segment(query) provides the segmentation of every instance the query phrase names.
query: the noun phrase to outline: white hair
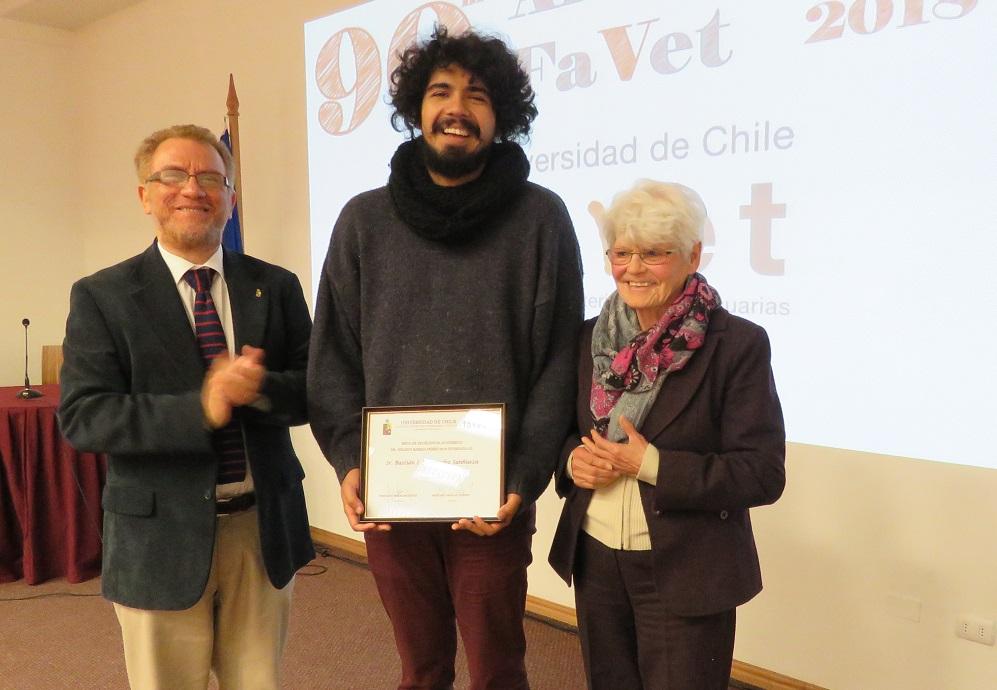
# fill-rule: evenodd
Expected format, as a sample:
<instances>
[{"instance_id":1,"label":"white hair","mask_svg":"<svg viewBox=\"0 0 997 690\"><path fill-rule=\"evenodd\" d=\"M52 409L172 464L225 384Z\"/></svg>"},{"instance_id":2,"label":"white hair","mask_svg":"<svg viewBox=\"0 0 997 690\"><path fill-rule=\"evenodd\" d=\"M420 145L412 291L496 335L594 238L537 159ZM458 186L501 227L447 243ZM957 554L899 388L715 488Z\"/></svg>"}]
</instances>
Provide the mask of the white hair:
<instances>
[{"instance_id":1,"label":"white hair","mask_svg":"<svg viewBox=\"0 0 997 690\"><path fill-rule=\"evenodd\" d=\"M642 179L637 181L631 189L618 193L602 219L601 230L607 247L612 248L618 239L624 239L642 247L669 245L680 251L685 258L689 259L696 243L701 242L706 218L706 209L701 197L692 189L681 184Z\"/></svg>"}]
</instances>

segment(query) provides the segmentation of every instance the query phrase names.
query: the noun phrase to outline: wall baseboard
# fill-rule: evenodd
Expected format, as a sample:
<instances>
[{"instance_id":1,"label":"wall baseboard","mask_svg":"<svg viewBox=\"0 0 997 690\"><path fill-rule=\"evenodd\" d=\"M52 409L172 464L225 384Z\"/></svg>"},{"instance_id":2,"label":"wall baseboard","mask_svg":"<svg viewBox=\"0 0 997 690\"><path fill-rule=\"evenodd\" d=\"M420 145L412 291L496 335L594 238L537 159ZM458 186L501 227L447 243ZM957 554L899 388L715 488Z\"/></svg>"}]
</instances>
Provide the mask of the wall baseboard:
<instances>
[{"instance_id":1,"label":"wall baseboard","mask_svg":"<svg viewBox=\"0 0 997 690\"><path fill-rule=\"evenodd\" d=\"M310 532L314 543L330 547L331 549L345 552L349 555L360 559L366 562L366 549L365 544L362 540L354 539L330 532L314 527L310 527Z\"/></svg>"},{"instance_id":2,"label":"wall baseboard","mask_svg":"<svg viewBox=\"0 0 997 690\"><path fill-rule=\"evenodd\" d=\"M787 676L734 659L732 667L731 679L764 690L826 690L819 686Z\"/></svg>"},{"instance_id":3,"label":"wall baseboard","mask_svg":"<svg viewBox=\"0 0 997 690\"><path fill-rule=\"evenodd\" d=\"M526 607L527 613L542 620L555 623L573 630L577 630L577 619L575 609L567 606L531 595L527 595Z\"/></svg>"},{"instance_id":4,"label":"wall baseboard","mask_svg":"<svg viewBox=\"0 0 997 690\"><path fill-rule=\"evenodd\" d=\"M765 690L825 690L818 686L773 672L769 670L734 660L731 675L733 680ZM534 596L528 595L526 605L527 614L573 629L577 628L575 609ZM353 559L366 562L366 550L364 542L320 529L315 527L310 527L313 541L345 554Z\"/></svg>"}]
</instances>

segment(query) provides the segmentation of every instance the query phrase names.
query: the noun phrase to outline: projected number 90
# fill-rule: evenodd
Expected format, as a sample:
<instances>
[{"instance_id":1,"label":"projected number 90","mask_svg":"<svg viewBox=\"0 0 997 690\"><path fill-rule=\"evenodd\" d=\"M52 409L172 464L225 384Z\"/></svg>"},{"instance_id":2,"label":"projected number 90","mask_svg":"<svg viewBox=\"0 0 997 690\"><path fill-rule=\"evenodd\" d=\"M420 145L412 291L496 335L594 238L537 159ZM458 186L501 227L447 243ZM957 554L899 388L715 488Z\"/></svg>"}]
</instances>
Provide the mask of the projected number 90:
<instances>
[{"instance_id":1,"label":"projected number 90","mask_svg":"<svg viewBox=\"0 0 997 690\"><path fill-rule=\"evenodd\" d=\"M372 111L380 91L382 78L380 53L375 40L366 30L358 27L349 27L336 32L325 42L316 59L315 72L316 83L321 93L328 99L318 107L318 121L323 130L334 136L344 135L353 131L363 123ZM434 16L434 22L446 26L450 33L457 34L470 28L470 22L459 8L444 2L429 2L413 10L401 20L394 33L388 50L389 60L386 71L389 76L398 65L398 52L416 41L423 14L430 11ZM344 83L343 64L344 38L348 38L352 58L354 78L352 85L348 89Z\"/></svg>"}]
</instances>

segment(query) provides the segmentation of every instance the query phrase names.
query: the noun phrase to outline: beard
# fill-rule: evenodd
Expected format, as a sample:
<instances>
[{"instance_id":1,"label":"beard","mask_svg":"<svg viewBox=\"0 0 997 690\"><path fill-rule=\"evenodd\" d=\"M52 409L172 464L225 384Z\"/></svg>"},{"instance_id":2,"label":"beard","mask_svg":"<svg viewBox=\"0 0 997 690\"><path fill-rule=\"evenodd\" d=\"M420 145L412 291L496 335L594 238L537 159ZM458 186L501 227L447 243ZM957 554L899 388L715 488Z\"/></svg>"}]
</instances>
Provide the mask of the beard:
<instances>
[{"instance_id":1,"label":"beard","mask_svg":"<svg viewBox=\"0 0 997 690\"><path fill-rule=\"evenodd\" d=\"M171 225L161 227L162 236L171 244L179 248L196 250L200 249L215 248L221 243L224 227L190 228L178 228Z\"/></svg>"},{"instance_id":2,"label":"beard","mask_svg":"<svg viewBox=\"0 0 997 690\"><path fill-rule=\"evenodd\" d=\"M418 141L423 160L428 169L444 178L457 179L464 177L483 167L487 161L492 149L492 144L470 153L456 147L448 147L441 151L434 150L426 141L424 137L419 137Z\"/></svg>"},{"instance_id":3,"label":"beard","mask_svg":"<svg viewBox=\"0 0 997 690\"><path fill-rule=\"evenodd\" d=\"M220 244L227 218L223 209L217 209L211 218L186 221L171 214L167 211L156 215L158 228L157 235L163 245L174 250L191 251L213 251Z\"/></svg>"}]
</instances>

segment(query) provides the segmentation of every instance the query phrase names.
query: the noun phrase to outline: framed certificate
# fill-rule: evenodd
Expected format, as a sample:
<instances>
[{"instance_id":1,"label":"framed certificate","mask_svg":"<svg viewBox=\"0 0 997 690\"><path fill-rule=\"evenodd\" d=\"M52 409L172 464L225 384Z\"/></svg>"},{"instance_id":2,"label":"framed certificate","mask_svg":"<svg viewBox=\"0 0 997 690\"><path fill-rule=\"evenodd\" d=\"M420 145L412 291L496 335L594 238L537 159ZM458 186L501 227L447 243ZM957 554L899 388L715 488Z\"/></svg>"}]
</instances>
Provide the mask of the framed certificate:
<instances>
[{"instance_id":1,"label":"framed certificate","mask_svg":"<svg viewBox=\"0 0 997 690\"><path fill-rule=\"evenodd\" d=\"M498 508L504 503L504 450L505 408L503 403L468 406L365 407L362 416L361 495L365 510L361 522L415 522L452 521L478 516L487 521L497 521Z\"/></svg>"}]
</instances>

